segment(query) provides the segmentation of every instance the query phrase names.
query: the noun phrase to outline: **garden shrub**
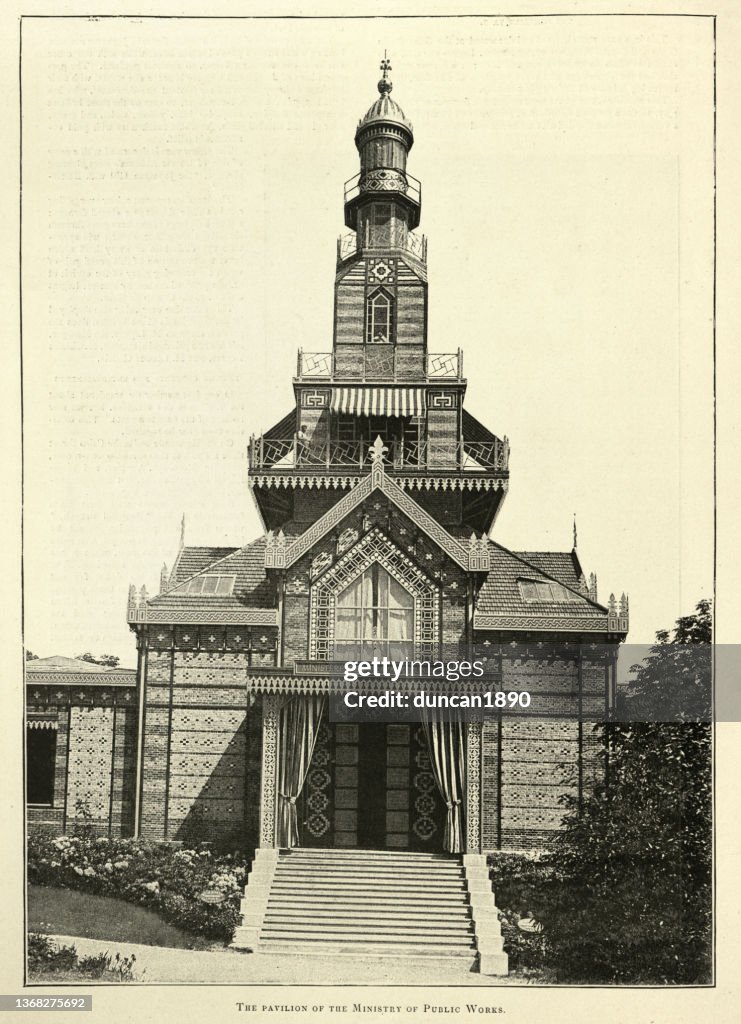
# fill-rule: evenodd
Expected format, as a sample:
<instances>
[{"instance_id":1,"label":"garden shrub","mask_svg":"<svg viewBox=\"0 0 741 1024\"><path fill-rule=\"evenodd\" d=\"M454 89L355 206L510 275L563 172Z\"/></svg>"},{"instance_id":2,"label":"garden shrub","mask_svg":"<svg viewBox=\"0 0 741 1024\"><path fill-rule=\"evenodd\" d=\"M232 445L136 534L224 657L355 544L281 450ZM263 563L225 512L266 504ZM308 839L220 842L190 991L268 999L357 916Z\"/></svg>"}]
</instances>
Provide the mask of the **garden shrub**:
<instances>
[{"instance_id":1,"label":"garden shrub","mask_svg":"<svg viewBox=\"0 0 741 1024\"><path fill-rule=\"evenodd\" d=\"M79 974L81 978L122 982L134 980L134 966L136 959L134 953L129 957L121 956L120 952L112 956L107 951L95 956L79 957L75 946L59 945L43 934L28 933L28 969L31 976L66 974Z\"/></svg>"},{"instance_id":2,"label":"garden shrub","mask_svg":"<svg viewBox=\"0 0 741 1024\"><path fill-rule=\"evenodd\" d=\"M119 898L154 910L167 920L190 932L229 943L239 920L239 904L245 883L247 860L242 854L215 855L206 845L196 849L173 849L170 845L137 839L112 839L73 835L54 838L31 836L28 841L28 881L33 884L55 886ZM218 904L206 904L198 896L207 888L223 893L224 901Z\"/></svg>"},{"instance_id":3,"label":"garden shrub","mask_svg":"<svg viewBox=\"0 0 741 1024\"><path fill-rule=\"evenodd\" d=\"M532 933L521 930L517 924L520 919L533 915L539 920L543 906L553 899L554 871L546 854L532 853L511 853L497 852L489 856L488 861L504 942L504 947L509 957L509 966L511 971L527 972L532 971L541 972L548 968L547 939L543 933Z\"/></svg>"}]
</instances>

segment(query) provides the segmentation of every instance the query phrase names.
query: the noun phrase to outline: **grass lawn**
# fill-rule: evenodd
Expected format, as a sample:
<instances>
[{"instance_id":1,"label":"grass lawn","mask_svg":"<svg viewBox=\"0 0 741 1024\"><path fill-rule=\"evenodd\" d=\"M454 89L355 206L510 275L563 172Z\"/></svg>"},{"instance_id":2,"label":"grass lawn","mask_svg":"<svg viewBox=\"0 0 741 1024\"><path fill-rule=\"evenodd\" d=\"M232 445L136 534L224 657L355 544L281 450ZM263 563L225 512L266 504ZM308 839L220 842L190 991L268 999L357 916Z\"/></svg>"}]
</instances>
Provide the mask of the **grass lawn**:
<instances>
[{"instance_id":1,"label":"grass lawn","mask_svg":"<svg viewBox=\"0 0 741 1024\"><path fill-rule=\"evenodd\" d=\"M49 934L76 936L123 942L131 942L149 945L189 949L223 949L224 945L184 931L163 920L151 910L110 897L86 894L69 889L28 885L28 931Z\"/></svg>"}]
</instances>

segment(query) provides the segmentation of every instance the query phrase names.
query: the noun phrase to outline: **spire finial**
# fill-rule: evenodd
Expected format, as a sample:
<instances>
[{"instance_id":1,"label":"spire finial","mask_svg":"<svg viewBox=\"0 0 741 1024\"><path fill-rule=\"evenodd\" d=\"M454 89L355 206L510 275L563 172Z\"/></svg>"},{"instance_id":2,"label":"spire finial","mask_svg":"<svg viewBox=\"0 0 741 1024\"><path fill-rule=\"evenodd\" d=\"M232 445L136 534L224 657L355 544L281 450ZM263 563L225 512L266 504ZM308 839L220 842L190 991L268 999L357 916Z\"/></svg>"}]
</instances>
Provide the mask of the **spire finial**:
<instances>
[{"instance_id":1,"label":"spire finial","mask_svg":"<svg viewBox=\"0 0 741 1024\"><path fill-rule=\"evenodd\" d=\"M180 545L181 550L185 546L185 512L183 514L181 522Z\"/></svg>"},{"instance_id":2,"label":"spire finial","mask_svg":"<svg viewBox=\"0 0 741 1024\"><path fill-rule=\"evenodd\" d=\"M577 530L576 517L576 513L574 513L573 522L573 550L575 551L577 548Z\"/></svg>"},{"instance_id":3,"label":"spire finial","mask_svg":"<svg viewBox=\"0 0 741 1024\"><path fill-rule=\"evenodd\" d=\"M391 82L388 78L388 73L392 70L392 66L386 50L384 50L384 56L380 63L380 69L382 72L382 77L378 84L378 90L382 95L390 93L393 87Z\"/></svg>"}]
</instances>

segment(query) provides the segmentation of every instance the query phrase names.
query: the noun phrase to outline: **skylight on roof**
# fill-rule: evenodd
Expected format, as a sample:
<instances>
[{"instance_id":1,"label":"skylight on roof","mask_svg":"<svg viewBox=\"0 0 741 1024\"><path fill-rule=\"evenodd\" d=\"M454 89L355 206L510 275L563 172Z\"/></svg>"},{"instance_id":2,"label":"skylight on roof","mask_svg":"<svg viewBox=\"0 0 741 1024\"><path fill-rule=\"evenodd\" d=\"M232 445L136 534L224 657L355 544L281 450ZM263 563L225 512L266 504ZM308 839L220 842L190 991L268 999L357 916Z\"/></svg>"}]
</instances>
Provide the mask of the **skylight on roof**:
<instances>
[{"instance_id":1,"label":"skylight on roof","mask_svg":"<svg viewBox=\"0 0 741 1024\"><path fill-rule=\"evenodd\" d=\"M232 575L230 576L211 574L205 574L193 578L177 590L181 593L194 594L206 596L228 596L232 594L236 577Z\"/></svg>"},{"instance_id":2,"label":"skylight on roof","mask_svg":"<svg viewBox=\"0 0 741 1024\"><path fill-rule=\"evenodd\" d=\"M570 603L579 601L579 597L565 587L554 582L539 581L520 579L518 583L522 599L529 603L541 602L556 603Z\"/></svg>"}]
</instances>

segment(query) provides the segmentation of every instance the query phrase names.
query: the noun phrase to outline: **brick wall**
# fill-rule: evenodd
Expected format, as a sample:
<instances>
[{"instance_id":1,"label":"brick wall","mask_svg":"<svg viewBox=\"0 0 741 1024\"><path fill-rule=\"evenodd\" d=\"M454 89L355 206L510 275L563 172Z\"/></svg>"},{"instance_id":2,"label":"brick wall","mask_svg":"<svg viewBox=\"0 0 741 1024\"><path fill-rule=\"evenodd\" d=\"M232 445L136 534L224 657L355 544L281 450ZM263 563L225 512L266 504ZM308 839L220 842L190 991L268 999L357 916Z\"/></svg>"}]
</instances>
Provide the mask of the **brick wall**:
<instances>
[{"instance_id":1,"label":"brick wall","mask_svg":"<svg viewBox=\"0 0 741 1024\"><path fill-rule=\"evenodd\" d=\"M74 705L59 708L57 722L53 806L30 806L26 812L29 833L57 835L85 826L100 835L127 836L133 833L134 791L136 772L136 741L137 711L135 707L110 704L104 705Z\"/></svg>"},{"instance_id":2,"label":"brick wall","mask_svg":"<svg viewBox=\"0 0 741 1024\"><path fill-rule=\"evenodd\" d=\"M196 649L149 650L147 660L141 826L142 834L152 839L171 840L190 844L208 840L218 845L245 848L255 844L259 811L259 784L255 785L255 765L259 757L254 738L254 698L246 693L247 666L275 665L276 630L239 630L243 651L225 650L223 638L219 650L201 649L213 644L216 633L209 628L188 630L183 634ZM253 784L247 786L250 771Z\"/></svg>"},{"instance_id":3,"label":"brick wall","mask_svg":"<svg viewBox=\"0 0 741 1024\"><path fill-rule=\"evenodd\" d=\"M483 746L483 809L482 832L485 849L527 849L547 847L562 822L564 809L560 802L561 795L585 793L602 775L601 742L592 722L579 722L578 708L594 710L596 722L605 716L605 664L590 661L588 651L581 650L581 663L576 649L539 657L536 648L521 644L516 647L503 646L501 661L502 689L528 690L532 696L532 706L570 717L545 719L534 715L503 715L501 722L489 720L484 723Z\"/></svg>"}]
</instances>

